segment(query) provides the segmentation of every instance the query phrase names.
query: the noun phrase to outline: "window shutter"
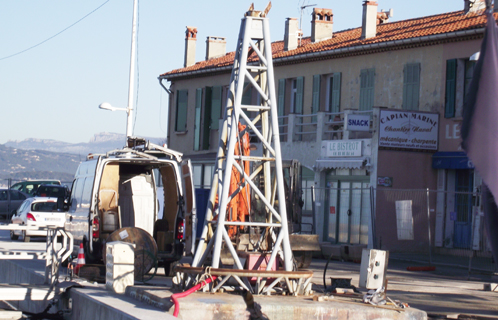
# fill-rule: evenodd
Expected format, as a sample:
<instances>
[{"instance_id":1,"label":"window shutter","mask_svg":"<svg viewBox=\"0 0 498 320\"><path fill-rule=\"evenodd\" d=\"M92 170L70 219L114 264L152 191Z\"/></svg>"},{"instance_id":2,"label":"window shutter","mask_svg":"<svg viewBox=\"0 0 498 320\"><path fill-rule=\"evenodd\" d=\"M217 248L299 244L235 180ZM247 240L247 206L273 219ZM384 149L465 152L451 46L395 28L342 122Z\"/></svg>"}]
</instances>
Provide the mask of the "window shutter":
<instances>
[{"instance_id":1,"label":"window shutter","mask_svg":"<svg viewBox=\"0 0 498 320\"><path fill-rule=\"evenodd\" d=\"M212 87L206 87L205 89L204 104L203 119L202 136L202 150L209 150L210 133L211 117L212 94Z\"/></svg>"},{"instance_id":2,"label":"window shutter","mask_svg":"<svg viewBox=\"0 0 498 320\"><path fill-rule=\"evenodd\" d=\"M195 113L194 132L194 150L197 151L200 149L200 142L201 122L201 118L202 96L202 88L197 88L199 89L196 89Z\"/></svg>"},{"instance_id":3,"label":"window shutter","mask_svg":"<svg viewBox=\"0 0 498 320\"><path fill-rule=\"evenodd\" d=\"M251 105L252 99L252 84L251 86L249 82L247 82L244 84L244 88L245 88L249 85L250 85L243 95L242 98L241 104L246 105Z\"/></svg>"},{"instance_id":4,"label":"window shutter","mask_svg":"<svg viewBox=\"0 0 498 320\"><path fill-rule=\"evenodd\" d=\"M450 118L455 116L456 89L457 59L451 59L447 60L446 69L446 85L445 108L445 117Z\"/></svg>"},{"instance_id":5,"label":"window shutter","mask_svg":"<svg viewBox=\"0 0 498 320\"><path fill-rule=\"evenodd\" d=\"M314 75L313 78L313 83L312 104L312 114L316 114L319 110L320 104L320 85L321 75ZM312 122L317 122L317 117L313 116Z\"/></svg>"},{"instance_id":6,"label":"window shutter","mask_svg":"<svg viewBox=\"0 0 498 320\"><path fill-rule=\"evenodd\" d=\"M278 90L278 115L279 117L284 116L285 104L285 79L279 79ZM284 123L283 118L282 120L280 117L279 122L280 125Z\"/></svg>"},{"instance_id":7,"label":"window shutter","mask_svg":"<svg viewBox=\"0 0 498 320\"><path fill-rule=\"evenodd\" d=\"M176 118L175 131L181 132L186 131L187 119L188 96L188 90L177 90L177 99Z\"/></svg>"},{"instance_id":8,"label":"window shutter","mask_svg":"<svg viewBox=\"0 0 498 320\"><path fill-rule=\"evenodd\" d=\"M340 102L341 96L340 98L341 90L341 73L335 73L333 74L332 95L332 101L331 112L340 112Z\"/></svg>"},{"instance_id":9,"label":"window shutter","mask_svg":"<svg viewBox=\"0 0 498 320\"><path fill-rule=\"evenodd\" d=\"M212 94L211 115L211 120L210 129L214 130L219 129L219 120L221 117L221 106L222 100L221 102L222 94L222 87L220 86L216 86L212 87Z\"/></svg>"},{"instance_id":10,"label":"window shutter","mask_svg":"<svg viewBox=\"0 0 498 320\"><path fill-rule=\"evenodd\" d=\"M360 77L360 101L359 110L364 111L371 110L373 106L374 102L374 85L375 69L374 68L370 69L365 69L361 70Z\"/></svg>"},{"instance_id":11,"label":"window shutter","mask_svg":"<svg viewBox=\"0 0 498 320\"><path fill-rule=\"evenodd\" d=\"M372 108L374 104L374 84L375 72L375 68L374 70L373 68L368 70L368 101L367 110L372 110Z\"/></svg>"},{"instance_id":12,"label":"window shutter","mask_svg":"<svg viewBox=\"0 0 498 320\"><path fill-rule=\"evenodd\" d=\"M403 108L407 110L418 110L419 106L420 82L420 63L415 63L413 64L407 64L404 69L404 74L403 97Z\"/></svg>"},{"instance_id":13,"label":"window shutter","mask_svg":"<svg viewBox=\"0 0 498 320\"><path fill-rule=\"evenodd\" d=\"M296 86L297 88L295 106L295 113L299 114L303 114L303 97L304 77L297 77L296 80Z\"/></svg>"}]
</instances>

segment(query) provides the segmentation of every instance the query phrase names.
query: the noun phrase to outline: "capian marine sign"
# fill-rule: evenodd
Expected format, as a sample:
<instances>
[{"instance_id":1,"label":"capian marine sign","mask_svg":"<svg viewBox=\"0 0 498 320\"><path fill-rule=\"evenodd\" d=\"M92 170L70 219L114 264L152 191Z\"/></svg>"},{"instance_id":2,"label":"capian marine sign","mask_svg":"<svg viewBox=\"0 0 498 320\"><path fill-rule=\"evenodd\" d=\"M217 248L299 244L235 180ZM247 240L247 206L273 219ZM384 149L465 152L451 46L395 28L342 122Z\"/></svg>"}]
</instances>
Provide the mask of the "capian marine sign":
<instances>
[{"instance_id":1,"label":"capian marine sign","mask_svg":"<svg viewBox=\"0 0 498 320\"><path fill-rule=\"evenodd\" d=\"M379 143L379 147L398 148L404 149L425 150L430 150L437 151L438 147L438 138L439 114L431 113L403 111L384 110L380 110Z\"/></svg>"}]
</instances>

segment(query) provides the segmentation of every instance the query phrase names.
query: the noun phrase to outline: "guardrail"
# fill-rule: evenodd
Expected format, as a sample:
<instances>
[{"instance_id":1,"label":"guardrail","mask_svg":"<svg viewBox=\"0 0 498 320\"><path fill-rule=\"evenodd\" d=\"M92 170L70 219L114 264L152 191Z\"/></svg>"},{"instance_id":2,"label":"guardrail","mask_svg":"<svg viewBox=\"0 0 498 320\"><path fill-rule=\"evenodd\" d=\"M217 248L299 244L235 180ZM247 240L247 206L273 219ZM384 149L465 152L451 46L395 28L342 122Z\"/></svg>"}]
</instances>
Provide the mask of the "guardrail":
<instances>
[{"instance_id":1,"label":"guardrail","mask_svg":"<svg viewBox=\"0 0 498 320\"><path fill-rule=\"evenodd\" d=\"M15 224L10 224L6 225L0 225L0 230L17 230L26 231L47 230L46 247L46 253L34 252L18 251L0 252L0 259L40 260L46 260L45 271L45 283L51 285L56 284L59 280L59 273L61 264L68 259L72 252L74 241L72 234L59 227L52 226L44 227L30 226ZM57 239L59 236L62 238L59 249Z\"/></svg>"}]
</instances>

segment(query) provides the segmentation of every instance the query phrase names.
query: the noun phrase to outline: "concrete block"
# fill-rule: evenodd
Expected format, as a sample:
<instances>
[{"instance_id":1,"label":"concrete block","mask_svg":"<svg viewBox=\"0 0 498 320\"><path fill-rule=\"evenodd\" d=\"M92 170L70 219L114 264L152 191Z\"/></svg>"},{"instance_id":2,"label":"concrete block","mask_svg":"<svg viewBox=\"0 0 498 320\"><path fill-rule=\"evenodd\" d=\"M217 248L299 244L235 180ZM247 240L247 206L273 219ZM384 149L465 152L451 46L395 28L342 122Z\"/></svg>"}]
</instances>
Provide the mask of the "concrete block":
<instances>
[{"instance_id":1,"label":"concrete block","mask_svg":"<svg viewBox=\"0 0 498 320\"><path fill-rule=\"evenodd\" d=\"M491 291L498 292L498 284L496 283L485 283L483 286L483 290L486 291Z\"/></svg>"},{"instance_id":2,"label":"concrete block","mask_svg":"<svg viewBox=\"0 0 498 320\"><path fill-rule=\"evenodd\" d=\"M321 251L324 258L327 259L332 255L332 259L336 260L340 260L341 258L341 246L339 245L333 245L329 243L320 243Z\"/></svg>"}]
</instances>

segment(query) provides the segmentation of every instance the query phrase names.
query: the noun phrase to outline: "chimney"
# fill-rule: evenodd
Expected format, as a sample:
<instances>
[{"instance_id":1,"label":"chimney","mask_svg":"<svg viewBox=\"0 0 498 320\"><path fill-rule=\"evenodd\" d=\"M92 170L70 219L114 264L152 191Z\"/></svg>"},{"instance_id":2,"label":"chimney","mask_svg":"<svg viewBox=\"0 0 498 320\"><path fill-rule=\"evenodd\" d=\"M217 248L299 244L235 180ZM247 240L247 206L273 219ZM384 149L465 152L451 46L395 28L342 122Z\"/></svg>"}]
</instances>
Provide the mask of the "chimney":
<instances>
[{"instance_id":1,"label":"chimney","mask_svg":"<svg viewBox=\"0 0 498 320\"><path fill-rule=\"evenodd\" d=\"M195 27L191 27L187 26L186 29L185 46L184 67L188 67L195 64L195 57L196 45L197 37L196 39L197 32L197 28Z\"/></svg>"},{"instance_id":2,"label":"chimney","mask_svg":"<svg viewBox=\"0 0 498 320\"><path fill-rule=\"evenodd\" d=\"M388 11L381 10L381 12L377 12L377 25L389 22L389 18L392 17L393 17L393 9L391 9Z\"/></svg>"},{"instance_id":3,"label":"chimney","mask_svg":"<svg viewBox=\"0 0 498 320\"><path fill-rule=\"evenodd\" d=\"M376 36L377 14L377 5L378 5L376 1L370 1L366 0L368 1L364 1L363 5L362 28L362 34L361 38L366 39L371 38Z\"/></svg>"},{"instance_id":4,"label":"chimney","mask_svg":"<svg viewBox=\"0 0 498 320\"><path fill-rule=\"evenodd\" d=\"M314 8L312 14L311 29L312 27L311 34L311 42L313 43L321 41L332 38L333 32L333 15L331 9L326 9Z\"/></svg>"},{"instance_id":5,"label":"chimney","mask_svg":"<svg viewBox=\"0 0 498 320\"><path fill-rule=\"evenodd\" d=\"M464 12L467 13L471 13L478 12L482 10L486 9L486 0L464 0Z\"/></svg>"},{"instance_id":6,"label":"chimney","mask_svg":"<svg viewBox=\"0 0 498 320\"><path fill-rule=\"evenodd\" d=\"M285 24L284 45L284 51L295 50L298 46L299 33L298 22L297 18L287 18Z\"/></svg>"},{"instance_id":7,"label":"chimney","mask_svg":"<svg viewBox=\"0 0 498 320\"><path fill-rule=\"evenodd\" d=\"M208 36L206 40L206 60L223 56L226 54L226 41L224 37L216 37Z\"/></svg>"}]
</instances>

